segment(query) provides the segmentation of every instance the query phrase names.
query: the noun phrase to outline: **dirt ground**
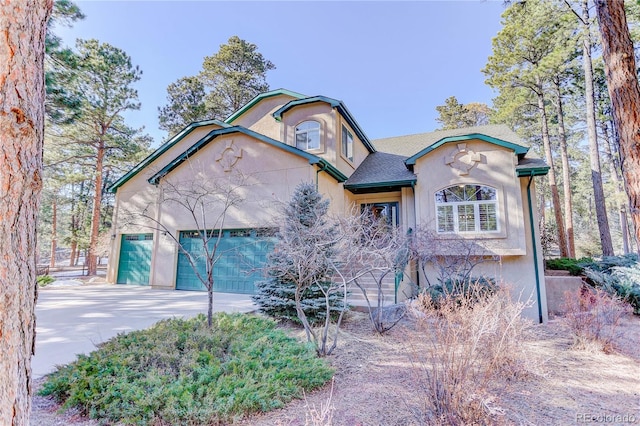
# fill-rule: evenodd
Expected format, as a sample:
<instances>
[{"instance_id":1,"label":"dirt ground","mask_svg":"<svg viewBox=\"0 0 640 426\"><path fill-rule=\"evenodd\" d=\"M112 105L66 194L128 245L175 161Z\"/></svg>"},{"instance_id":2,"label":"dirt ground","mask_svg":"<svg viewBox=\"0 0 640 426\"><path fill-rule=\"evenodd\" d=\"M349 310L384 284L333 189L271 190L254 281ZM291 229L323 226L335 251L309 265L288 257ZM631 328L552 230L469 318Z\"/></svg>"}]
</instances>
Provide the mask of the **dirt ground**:
<instances>
[{"instance_id":1,"label":"dirt ground","mask_svg":"<svg viewBox=\"0 0 640 426\"><path fill-rule=\"evenodd\" d=\"M493 382L487 392L491 397L486 402L492 416L491 423L525 425L556 425L590 423L625 424L640 424L640 316L627 316L619 327L615 353L606 354L596 349L582 350L574 348L572 337L561 319L554 319L543 325L533 326L530 336L525 343L527 356L526 374L518 380ZM417 349L413 324L409 319L382 336L375 334L365 314L353 313L342 330L335 354L328 358L337 370L333 383L306 396L304 400L293 401L283 409L251 417L240 421L240 425L285 425L289 426L314 424L307 420L313 411L328 408L334 425L413 425L424 424L417 415L422 406L420 386L414 366L407 353ZM61 425L94 426L97 422L83 418L72 412L63 414L57 412L58 407L49 399L36 396L33 401L32 426Z\"/></svg>"}]
</instances>

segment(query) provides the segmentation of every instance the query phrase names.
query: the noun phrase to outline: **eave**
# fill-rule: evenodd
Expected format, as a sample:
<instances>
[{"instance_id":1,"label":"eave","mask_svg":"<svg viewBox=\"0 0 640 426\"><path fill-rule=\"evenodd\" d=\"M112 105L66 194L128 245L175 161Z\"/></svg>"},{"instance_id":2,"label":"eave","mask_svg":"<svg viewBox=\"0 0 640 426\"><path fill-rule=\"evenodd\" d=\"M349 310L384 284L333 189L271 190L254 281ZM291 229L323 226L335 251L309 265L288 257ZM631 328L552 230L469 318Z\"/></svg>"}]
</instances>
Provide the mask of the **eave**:
<instances>
[{"instance_id":1,"label":"eave","mask_svg":"<svg viewBox=\"0 0 640 426\"><path fill-rule=\"evenodd\" d=\"M433 151L446 143L453 143L474 140L481 140L487 142L509 149L513 150L516 155L523 155L527 153L529 148L524 146L482 134L476 133L466 135L446 137L428 146L406 160L405 164L409 166L415 165L417 160L423 156Z\"/></svg>"},{"instance_id":2,"label":"eave","mask_svg":"<svg viewBox=\"0 0 640 426\"><path fill-rule=\"evenodd\" d=\"M302 99L306 97L305 95L285 89L278 89L275 90L259 94L241 108L235 112L225 120L225 124L226 123L230 124L262 100L266 98L282 95L290 96L298 99Z\"/></svg>"},{"instance_id":3,"label":"eave","mask_svg":"<svg viewBox=\"0 0 640 426\"><path fill-rule=\"evenodd\" d=\"M371 193L388 192L396 191L403 187L411 187L415 186L417 179L413 179L411 180L394 181L357 184L344 185L344 188L355 194Z\"/></svg>"},{"instance_id":4,"label":"eave","mask_svg":"<svg viewBox=\"0 0 640 426\"><path fill-rule=\"evenodd\" d=\"M123 185L151 163L179 142L196 129L200 127L212 125L217 125L224 128L229 127L229 125L223 122L216 120L203 120L205 121L194 122L190 124L170 139L139 163L128 172L117 180L111 185L107 189L108 192L115 193L118 188Z\"/></svg>"},{"instance_id":5,"label":"eave","mask_svg":"<svg viewBox=\"0 0 640 426\"><path fill-rule=\"evenodd\" d=\"M516 173L517 177L538 176L543 176L548 174L550 168L549 166L545 166L543 167L521 168L516 168Z\"/></svg>"},{"instance_id":6,"label":"eave","mask_svg":"<svg viewBox=\"0 0 640 426\"><path fill-rule=\"evenodd\" d=\"M273 113L273 117L278 121L281 121L284 114L291 109L297 106L320 102L329 104L333 108L337 109L365 146L371 154L372 153L377 151L353 116L346 107L343 102L335 99L323 96L315 96L302 99L293 100L284 105Z\"/></svg>"},{"instance_id":7,"label":"eave","mask_svg":"<svg viewBox=\"0 0 640 426\"><path fill-rule=\"evenodd\" d=\"M290 153L306 159L310 165L319 165L319 167L340 182L346 181L347 177L330 164L323 159L314 155L293 147L241 126L234 126L213 130L199 140L155 174L148 179L149 183L157 185L162 178L166 176L188 159L205 147L216 137L234 133L241 133L261 141Z\"/></svg>"}]
</instances>

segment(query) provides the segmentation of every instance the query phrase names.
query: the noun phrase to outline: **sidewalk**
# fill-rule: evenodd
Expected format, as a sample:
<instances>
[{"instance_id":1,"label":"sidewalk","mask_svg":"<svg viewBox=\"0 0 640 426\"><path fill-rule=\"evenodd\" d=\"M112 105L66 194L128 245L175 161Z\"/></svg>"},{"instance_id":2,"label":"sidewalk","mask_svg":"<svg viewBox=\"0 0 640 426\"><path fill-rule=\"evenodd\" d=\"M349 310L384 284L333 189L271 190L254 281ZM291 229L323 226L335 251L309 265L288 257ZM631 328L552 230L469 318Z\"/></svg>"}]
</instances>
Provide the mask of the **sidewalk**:
<instances>
[{"instance_id":1,"label":"sidewalk","mask_svg":"<svg viewBox=\"0 0 640 426\"><path fill-rule=\"evenodd\" d=\"M207 311L207 293L152 289L148 287L104 284L49 286L40 289L36 310L37 322L35 355L32 359L33 378L38 378L55 370L55 366L68 363L76 359L76 354L94 351L97 344L105 341L119 333L145 328L162 319L176 317L191 317ZM255 309L250 295L221 293L214 293L214 311L239 312L248 312Z\"/></svg>"}]
</instances>

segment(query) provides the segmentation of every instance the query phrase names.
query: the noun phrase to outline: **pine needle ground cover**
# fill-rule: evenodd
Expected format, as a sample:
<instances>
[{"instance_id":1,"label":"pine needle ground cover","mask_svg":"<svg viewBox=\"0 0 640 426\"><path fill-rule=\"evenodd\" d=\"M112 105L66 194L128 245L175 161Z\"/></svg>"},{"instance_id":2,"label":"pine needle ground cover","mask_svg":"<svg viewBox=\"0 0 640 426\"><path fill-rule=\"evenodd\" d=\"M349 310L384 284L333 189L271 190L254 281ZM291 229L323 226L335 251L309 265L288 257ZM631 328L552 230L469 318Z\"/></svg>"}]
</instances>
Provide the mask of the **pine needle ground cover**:
<instances>
[{"instance_id":1,"label":"pine needle ground cover","mask_svg":"<svg viewBox=\"0 0 640 426\"><path fill-rule=\"evenodd\" d=\"M61 367L48 378L40 393L53 396L67 408L75 407L104 424L112 423L144 425L186 425L227 423L252 413L267 411L284 406L290 400L302 396L303 392L319 387L332 378L333 371L324 360L317 358L312 347L300 343L277 328L274 321L245 314L220 314L214 316L211 330L206 326L206 318L202 315L189 320L177 319L164 320L147 329L120 335L106 342L89 355L80 355L75 362Z\"/></svg>"}]
</instances>

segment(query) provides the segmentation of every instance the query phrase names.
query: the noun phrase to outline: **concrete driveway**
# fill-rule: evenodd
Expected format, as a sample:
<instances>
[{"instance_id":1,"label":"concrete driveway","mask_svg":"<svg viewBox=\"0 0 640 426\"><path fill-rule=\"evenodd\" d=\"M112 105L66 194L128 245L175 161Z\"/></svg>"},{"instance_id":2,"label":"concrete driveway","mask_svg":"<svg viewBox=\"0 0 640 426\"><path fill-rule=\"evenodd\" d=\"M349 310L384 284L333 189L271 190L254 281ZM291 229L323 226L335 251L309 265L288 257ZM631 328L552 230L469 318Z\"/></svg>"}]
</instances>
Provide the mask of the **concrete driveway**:
<instances>
[{"instance_id":1,"label":"concrete driveway","mask_svg":"<svg viewBox=\"0 0 640 426\"><path fill-rule=\"evenodd\" d=\"M76 359L76 354L88 353L96 349L96 344L103 342L120 333L145 328L162 319L176 317L191 317L207 311L207 292L193 292L153 289L146 287L102 284L76 286L48 286L40 289L36 310L37 322L35 355L32 359L33 378L37 378L55 371L55 366L69 363ZM250 295L219 293L214 293L214 311L239 312L248 312L255 309Z\"/></svg>"}]
</instances>

